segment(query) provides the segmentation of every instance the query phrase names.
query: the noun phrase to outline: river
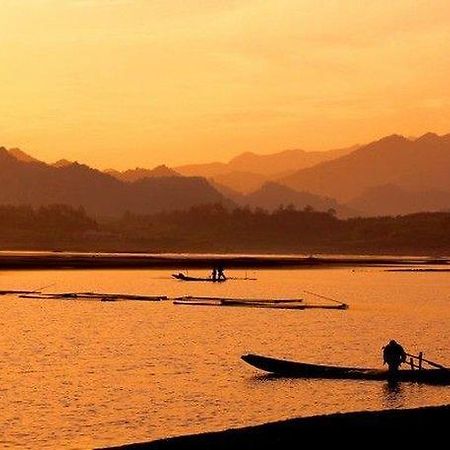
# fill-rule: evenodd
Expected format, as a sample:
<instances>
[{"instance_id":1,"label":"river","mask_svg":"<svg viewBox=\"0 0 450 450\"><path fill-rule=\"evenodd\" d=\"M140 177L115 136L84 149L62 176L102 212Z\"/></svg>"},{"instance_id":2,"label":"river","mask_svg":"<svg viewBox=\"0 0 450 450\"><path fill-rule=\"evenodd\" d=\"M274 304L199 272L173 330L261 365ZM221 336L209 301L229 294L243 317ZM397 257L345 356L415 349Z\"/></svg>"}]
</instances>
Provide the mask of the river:
<instances>
[{"instance_id":1,"label":"river","mask_svg":"<svg viewBox=\"0 0 450 450\"><path fill-rule=\"evenodd\" d=\"M218 430L295 417L345 411L397 408L450 403L450 388L405 383L393 388L382 382L284 379L269 379L240 360L241 354L250 352L310 362L375 367L381 366L381 346L394 337L413 353L425 351L424 356L450 366L450 274L443 272L387 272L382 268L350 268L323 269L230 271L229 275L256 277L257 281L231 280L221 284L180 282L172 279L168 270L53 270L0 272L0 289L35 289L50 285L45 292L85 291L135 293L174 296L203 295L234 297L302 297L311 303L320 300L304 291L311 291L344 301L350 305L350 310L282 310L172 305L171 301L160 302L71 300L32 300L10 295L0 297L0 350L1 372L0 399L0 447L81 449L136 442L189 433ZM205 275L204 271L190 271L189 275Z\"/></svg>"}]
</instances>

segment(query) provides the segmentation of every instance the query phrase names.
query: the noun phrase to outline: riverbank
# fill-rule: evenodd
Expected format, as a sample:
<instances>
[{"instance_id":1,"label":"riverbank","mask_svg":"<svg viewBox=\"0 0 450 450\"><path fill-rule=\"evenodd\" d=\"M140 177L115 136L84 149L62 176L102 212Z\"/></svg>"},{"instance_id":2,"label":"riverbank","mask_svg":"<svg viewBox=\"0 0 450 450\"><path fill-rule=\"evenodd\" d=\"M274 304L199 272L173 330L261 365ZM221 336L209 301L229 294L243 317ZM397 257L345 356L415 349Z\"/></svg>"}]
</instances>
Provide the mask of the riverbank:
<instances>
[{"instance_id":1,"label":"riverbank","mask_svg":"<svg viewBox=\"0 0 450 450\"><path fill-rule=\"evenodd\" d=\"M384 267L397 267L403 265L438 265L449 264L450 260L445 258L436 259L423 257L351 256L315 256L283 255L213 255L191 254L142 254L98 253L78 253L54 252L42 253L24 252L6 253L0 254L0 270L89 269L159 269L164 268L177 270L192 269L209 269L219 261L223 263L226 269L287 268L300 268L363 267L377 266Z\"/></svg>"},{"instance_id":2,"label":"riverbank","mask_svg":"<svg viewBox=\"0 0 450 450\"><path fill-rule=\"evenodd\" d=\"M410 409L347 413L293 419L237 429L163 439L150 442L125 445L111 448L126 450L226 450L242 449L275 450L284 450L297 449L309 444L315 445L322 443L343 444L352 448L361 448L376 444L408 443L415 444L423 442L430 444L447 438L447 425L450 419L450 405Z\"/></svg>"}]
</instances>

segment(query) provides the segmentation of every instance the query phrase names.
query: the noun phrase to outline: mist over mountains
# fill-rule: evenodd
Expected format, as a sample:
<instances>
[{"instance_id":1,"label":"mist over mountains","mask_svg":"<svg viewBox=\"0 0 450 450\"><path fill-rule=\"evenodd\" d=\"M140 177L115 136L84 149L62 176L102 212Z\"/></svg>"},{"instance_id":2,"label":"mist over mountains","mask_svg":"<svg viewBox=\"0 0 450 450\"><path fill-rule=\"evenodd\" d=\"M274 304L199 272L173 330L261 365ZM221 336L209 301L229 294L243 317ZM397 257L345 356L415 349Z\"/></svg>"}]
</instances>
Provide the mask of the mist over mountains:
<instances>
[{"instance_id":1,"label":"mist over mountains","mask_svg":"<svg viewBox=\"0 0 450 450\"><path fill-rule=\"evenodd\" d=\"M19 149L0 148L0 179L2 185L0 204L40 206L58 203L84 207L88 213L98 216L116 216L127 212L146 214L185 209L198 205L219 203L227 207L246 206L272 211L283 205L303 209L308 206L320 211L334 210L340 217L408 214L423 211L450 211L450 134L439 136L430 132L418 138L407 138L397 135L388 136L366 145L322 152L308 152L301 150L289 150L267 155L244 153L225 163L216 162L171 168L164 165L153 168L136 168L120 172L112 169L103 172L79 163L63 159L51 165L41 162Z\"/></svg>"},{"instance_id":2,"label":"mist over mountains","mask_svg":"<svg viewBox=\"0 0 450 450\"><path fill-rule=\"evenodd\" d=\"M233 158L227 163L222 163L216 162L204 164L185 165L174 168L182 175L199 176L205 177L223 185L247 194L256 190L262 186L266 181L272 181L287 175L293 173L297 170L313 166L321 162L331 160L355 150L360 146L356 145L348 148L325 151L321 152L315 151L308 152L308 151L296 149L279 152L272 154L256 154L252 152L245 152Z\"/></svg>"}]
</instances>

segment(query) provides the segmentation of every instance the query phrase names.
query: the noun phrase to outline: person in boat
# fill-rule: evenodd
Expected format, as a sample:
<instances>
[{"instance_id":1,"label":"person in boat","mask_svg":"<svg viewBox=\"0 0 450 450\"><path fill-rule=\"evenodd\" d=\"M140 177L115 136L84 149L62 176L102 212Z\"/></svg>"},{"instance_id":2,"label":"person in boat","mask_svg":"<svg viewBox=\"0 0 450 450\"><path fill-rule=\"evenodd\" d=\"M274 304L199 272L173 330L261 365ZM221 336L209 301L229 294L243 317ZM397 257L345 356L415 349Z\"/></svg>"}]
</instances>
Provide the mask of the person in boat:
<instances>
[{"instance_id":1,"label":"person in boat","mask_svg":"<svg viewBox=\"0 0 450 450\"><path fill-rule=\"evenodd\" d=\"M389 372L393 373L397 372L400 366L406 359L406 353L403 347L398 343L394 340L391 340L383 349L383 364L387 364Z\"/></svg>"},{"instance_id":2,"label":"person in boat","mask_svg":"<svg viewBox=\"0 0 450 450\"><path fill-rule=\"evenodd\" d=\"M212 274L211 276L213 281L217 281L217 267L214 266L212 270Z\"/></svg>"},{"instance_id":3,"label":"person in boat","mask_svg":"<svg viewBox=\"0 0 450 450\"><path fill-rule=\"evenodd\" d=\"M219 281L225 281L226 279L226 277L224 273L224 267L222 263L218 264L216 271L217 270L216 280Z\"/></svg>"}]
</instances>

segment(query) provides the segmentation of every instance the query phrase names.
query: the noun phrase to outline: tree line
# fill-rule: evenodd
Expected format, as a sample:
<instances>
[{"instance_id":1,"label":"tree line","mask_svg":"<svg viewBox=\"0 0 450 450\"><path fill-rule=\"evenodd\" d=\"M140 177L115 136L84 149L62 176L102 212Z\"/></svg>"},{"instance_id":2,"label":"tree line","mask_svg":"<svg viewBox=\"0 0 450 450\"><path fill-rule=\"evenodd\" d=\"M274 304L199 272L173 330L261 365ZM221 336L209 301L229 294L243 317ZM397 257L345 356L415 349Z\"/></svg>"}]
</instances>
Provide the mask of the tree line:
<instances>
[{"instance_id":1,"label":"tree line","mask_svg":"<svg viewBox=\"0 0 450 450\"><path fill-rule=\"evenodd\" d=\"M399 216L341 219L337 218L334 211L318 212L309 207L299 211L292 206L282 207L272 212L261 209L239 208L231 209L218 204L191 207L187 210L145 215L126 213L119 218L98 219L90 218L82 208L73 208L66 205L52 205L35 209L28 206L0 206L0 245L5 249L79 250L90 251L194 252L327 253L450 254L450 212L422 213Z\"/></svg>"}]
</instances>

